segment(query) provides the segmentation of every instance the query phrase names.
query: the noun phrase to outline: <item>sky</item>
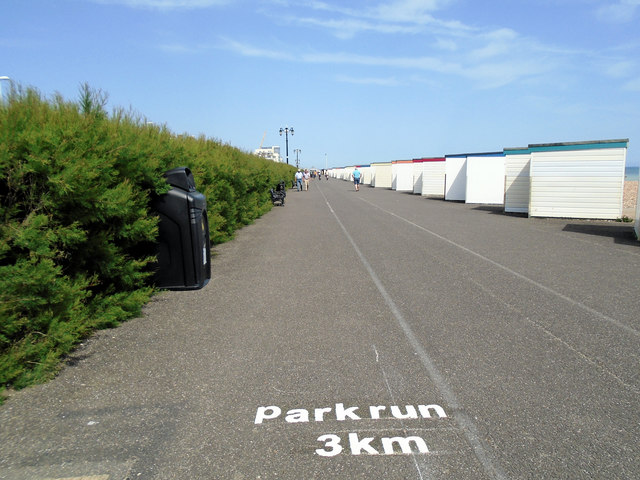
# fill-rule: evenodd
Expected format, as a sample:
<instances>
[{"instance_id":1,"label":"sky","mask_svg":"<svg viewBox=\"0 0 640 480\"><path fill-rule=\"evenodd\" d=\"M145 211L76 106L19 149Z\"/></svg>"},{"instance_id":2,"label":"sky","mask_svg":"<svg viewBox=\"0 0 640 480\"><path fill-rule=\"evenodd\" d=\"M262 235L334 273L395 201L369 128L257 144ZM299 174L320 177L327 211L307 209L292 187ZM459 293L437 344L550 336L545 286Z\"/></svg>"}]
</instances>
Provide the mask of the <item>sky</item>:
<instances>
[{"instance_id":1,"label":"sky","mask_svg":"<svg viewBox=\"0 0 640 480\"><path fill-rule=\"evenodd\" d=\"M11 77L0 84L6 95L9 82L38 89L46 98L58 94L69 100L78 100L80 86L85 83L107 95L107 111L122 107L177 134L203 135L251 152L260 146L280 145L285 157L285 137L279 135L280 128L289 127L289 163L320 168L465 153L490 152L529 144L629 138L627 165L640 164L640 0L300 0L3 0L0 6L0 76Z\"/></svg>"}]
</instances>

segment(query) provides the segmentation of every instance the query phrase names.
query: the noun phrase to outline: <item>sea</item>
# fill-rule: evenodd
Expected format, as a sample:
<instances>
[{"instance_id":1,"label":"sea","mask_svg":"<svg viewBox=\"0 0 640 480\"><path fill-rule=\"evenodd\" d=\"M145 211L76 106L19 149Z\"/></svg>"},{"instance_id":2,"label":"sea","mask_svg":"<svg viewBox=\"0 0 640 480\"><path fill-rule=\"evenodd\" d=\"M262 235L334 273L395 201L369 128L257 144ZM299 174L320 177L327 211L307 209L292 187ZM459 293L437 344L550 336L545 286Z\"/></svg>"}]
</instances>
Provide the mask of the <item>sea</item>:
<instances>
[{"instance_id":1,"label":"sea","mask_svg":"<svg viewBox=\"0 0 640 480\"><path fill-rule=\"evenodd\" d=\"M640 167L638 166L626 166L625 169L625 181L639 181L640 171Z\"/></svg>"}]
</instances>

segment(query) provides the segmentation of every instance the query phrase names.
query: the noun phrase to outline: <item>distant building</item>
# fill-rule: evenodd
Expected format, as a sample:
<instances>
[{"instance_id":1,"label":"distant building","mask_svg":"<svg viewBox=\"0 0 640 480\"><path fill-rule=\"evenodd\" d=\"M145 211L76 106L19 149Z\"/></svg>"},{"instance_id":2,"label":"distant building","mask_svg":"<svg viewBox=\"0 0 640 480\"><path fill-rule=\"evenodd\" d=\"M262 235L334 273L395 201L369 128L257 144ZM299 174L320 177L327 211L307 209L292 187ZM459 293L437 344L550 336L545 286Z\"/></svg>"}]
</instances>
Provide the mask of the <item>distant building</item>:
<instances>
[{"instance_id":1,"label":"distant building","mask_svg":"<svg viewBox=\"0 0 640 480\"><path fill-rule=\"evenodd\" d=\"M281 163L284 161L280 154L280 146L274 146L270 147L261 147L255 150L254 153L255 154L268 160Z\"/></svg>"}]
</instances>

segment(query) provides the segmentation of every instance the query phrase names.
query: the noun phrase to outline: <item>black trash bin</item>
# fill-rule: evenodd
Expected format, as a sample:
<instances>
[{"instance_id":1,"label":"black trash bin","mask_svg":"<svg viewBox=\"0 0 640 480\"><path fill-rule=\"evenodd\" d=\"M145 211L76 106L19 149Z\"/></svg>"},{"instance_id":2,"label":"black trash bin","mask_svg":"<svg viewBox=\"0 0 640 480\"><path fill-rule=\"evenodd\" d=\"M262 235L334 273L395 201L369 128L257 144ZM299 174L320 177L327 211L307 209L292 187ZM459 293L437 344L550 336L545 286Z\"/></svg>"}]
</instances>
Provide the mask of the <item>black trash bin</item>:
<instances>
[{"instance_id":1,"label":"black trash bin","mask_svg":"<svg viewBox=\"0 0 640 480\"><path fill-rule=\"evenodd\" d=\"M193 290L202 288L207 284L211 276L210 267L210 244L205 195L196 190L194 178L189 168L179 167L164 173L167 183L173 187L170 191L154 200L153 207L160 217L157 251L157 268L155 272L155 286L172 290Z\"/></svg>"}]
</instances>

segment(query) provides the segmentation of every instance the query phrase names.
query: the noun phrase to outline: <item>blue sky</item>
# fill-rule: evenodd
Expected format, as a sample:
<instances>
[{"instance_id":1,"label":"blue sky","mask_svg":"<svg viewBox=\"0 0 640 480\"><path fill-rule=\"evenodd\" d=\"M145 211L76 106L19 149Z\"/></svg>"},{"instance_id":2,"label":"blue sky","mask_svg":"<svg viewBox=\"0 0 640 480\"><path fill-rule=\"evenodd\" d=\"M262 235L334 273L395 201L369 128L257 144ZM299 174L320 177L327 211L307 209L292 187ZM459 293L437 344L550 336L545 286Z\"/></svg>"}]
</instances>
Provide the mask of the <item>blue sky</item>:
<instances>
[{"instance_id":1,"label":"blue sky","mask_svg":"<svg viewBox=\"0 0 640 480\"><path fill-rule=\"evenodd\" d=\"M0 11L0 74L24 86L33 86L46 96L58 93L71 100L77 99L80 84L86 82L108 94L108 108L128 108L178 134L204 135L252 152L264 137L264 146L281 145L284 156L285 140L278 133L280 127L294 127L295 135L289 138L289 161L295 163L294 149L300 149L301 166L339 166L468 152L488 152L535 143L630 138L627 164L638 165L640 155L640 0L382 0L378 1L198 0L3 0Z\"/></svg>"}]
</instances>

